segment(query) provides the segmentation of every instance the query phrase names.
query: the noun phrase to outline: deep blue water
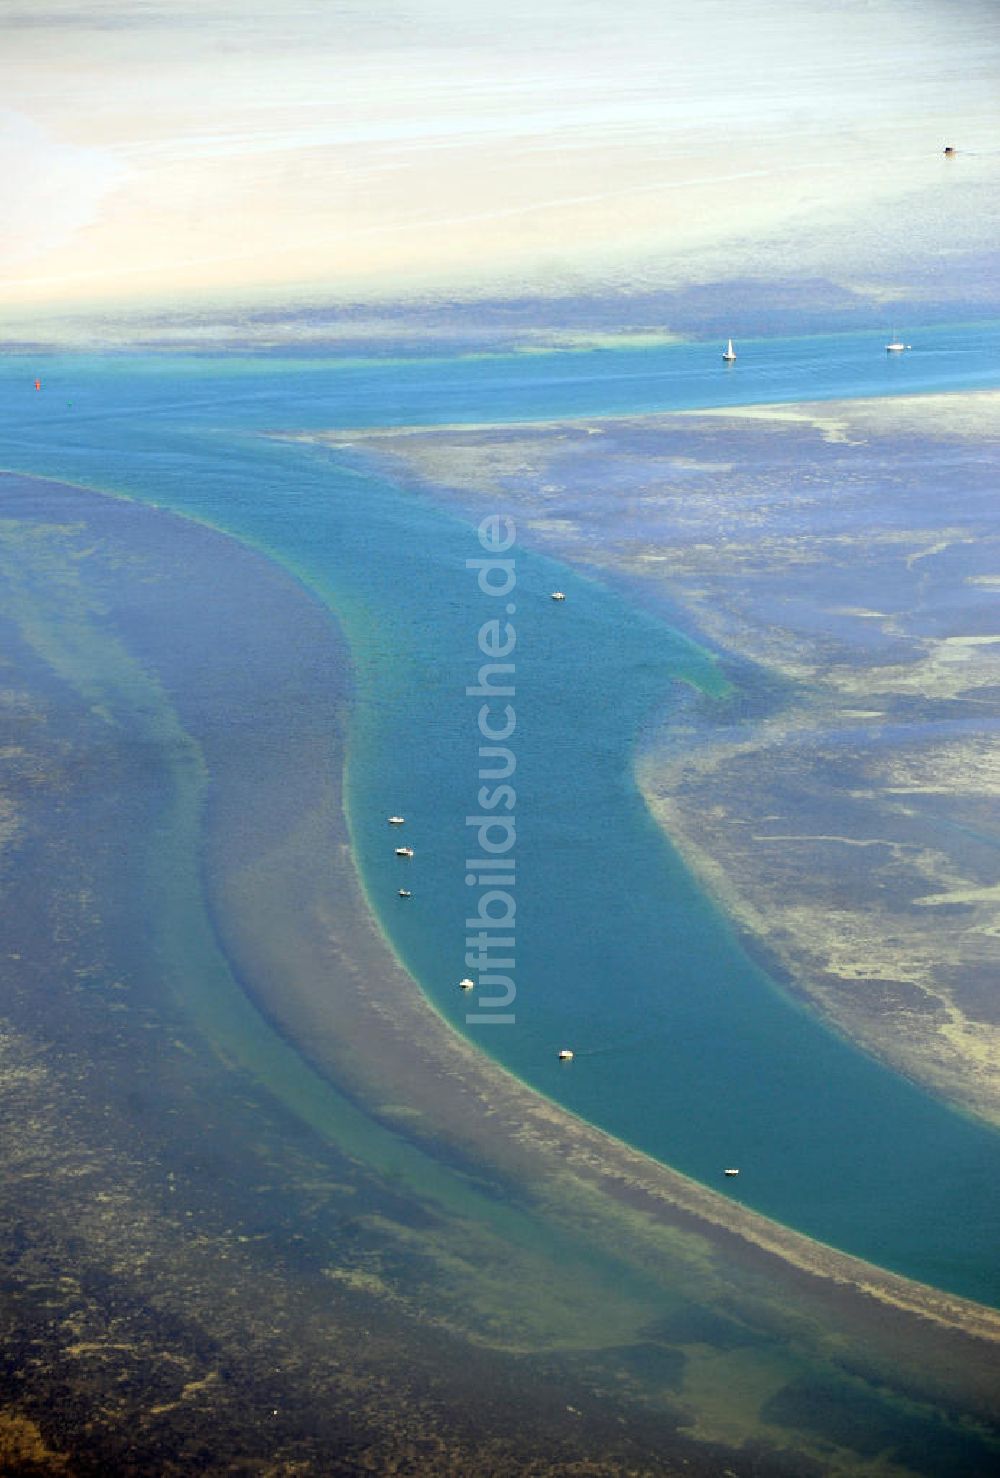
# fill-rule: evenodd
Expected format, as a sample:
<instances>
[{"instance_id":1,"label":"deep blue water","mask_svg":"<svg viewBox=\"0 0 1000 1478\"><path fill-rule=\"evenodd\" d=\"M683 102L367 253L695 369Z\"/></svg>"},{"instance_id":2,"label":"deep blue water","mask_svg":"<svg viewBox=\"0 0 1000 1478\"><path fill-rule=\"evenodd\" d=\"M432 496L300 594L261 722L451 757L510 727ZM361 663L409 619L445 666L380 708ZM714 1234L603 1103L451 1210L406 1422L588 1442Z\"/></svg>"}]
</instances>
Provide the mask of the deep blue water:
<instances>
[{"instance_id":1,"label":"deep blue water","mask_svg":"<svg viewBox=\"0 0 1000 1478\"><path fill-rule=\"evenodd\" d=\"M747 959L722 918L693 884L644 807L632 779L631 759L642 725L681 679L710 687L719 680L709 654L614 594L518 546L516 591L517 824L516 1025L472 1027L477 1041L528 1082L665 1161L808 1233L908 1274L995 1303L1000 1137L928 1098L839 1039L787 998ZM998 326L913 332L912 355L886 360L879 335L744 344L735 371L725 370L714 347L386 363L84 356L3 365L0 464L147 499L220 525L287 564L324 597L344 624L358 671L358 700L352 726L349 794L356 851L369 894L400 953L439 1008L459 1024L468 1003L454 988L465 967L467 814L477 809L476 702L464 694L477 666L476 630L494 611L464 564L479 553L473 529L332 453L258 439L256 430L561 416L990 385L1000 380ZM405 813L414 861L398 863L384 816ZM578 1052L571 1069L554 1060L563 1044ZM726 1164L742 1166L738 1183L720 1181ZM415 895L406 905L395 896L404 879ZM569 595L562 607L547 598L557 584Z\"/></svg>"},{"instance_id":2,"label":"deep blue water","mask_svg":"<svg viewBox=\"0 0 1000 1478\"><path fill-rule=\"evenodd\" d=\"M364 360L283 359L266 356L59 356L8 361L3 378L16 401L31 396L34 375L42 374L45 425L71 405L73 422L138 413L203 425L320 427L537 419L760 403L931 392L995 387L1000 371L1000 323L990 322L912 330L913 349L901 356L884 353L885 332L738 341L738 361L731 367L721 363L722 344L682 344L662 347L455 358Z\"/></svg>"}]
</instances>

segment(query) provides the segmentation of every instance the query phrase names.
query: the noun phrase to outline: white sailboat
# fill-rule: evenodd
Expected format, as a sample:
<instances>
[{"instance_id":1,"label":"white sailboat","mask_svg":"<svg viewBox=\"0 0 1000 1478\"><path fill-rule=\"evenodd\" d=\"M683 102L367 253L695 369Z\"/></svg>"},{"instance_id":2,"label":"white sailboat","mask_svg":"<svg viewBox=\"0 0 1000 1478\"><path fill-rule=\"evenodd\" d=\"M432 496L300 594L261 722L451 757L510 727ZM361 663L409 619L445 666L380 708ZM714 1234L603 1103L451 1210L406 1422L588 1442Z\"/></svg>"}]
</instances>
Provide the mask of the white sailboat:
<instances>
[{"instance_id":1,"label":"white sailboat","mask_svg":"<svg viewBox=\"0 0 1000 1478\"><path fill-rule=\"evenodd\" d=\"M913 346L903 343L897 336L895 330L893 330L891 341L884 346L887 353L898 353L909 349Z\"/></svg>"},{"instance_id":2,"label":"white sailboat","mask_svg":"<svg viewBox=\"0 0 1000 1478\"><path fill-rule=\"evenodd\" d=\"M729 337L726 350L722 357L725 362L734 362L737 357L733 345L733 341Z\"/></svg>"}]
</instances>

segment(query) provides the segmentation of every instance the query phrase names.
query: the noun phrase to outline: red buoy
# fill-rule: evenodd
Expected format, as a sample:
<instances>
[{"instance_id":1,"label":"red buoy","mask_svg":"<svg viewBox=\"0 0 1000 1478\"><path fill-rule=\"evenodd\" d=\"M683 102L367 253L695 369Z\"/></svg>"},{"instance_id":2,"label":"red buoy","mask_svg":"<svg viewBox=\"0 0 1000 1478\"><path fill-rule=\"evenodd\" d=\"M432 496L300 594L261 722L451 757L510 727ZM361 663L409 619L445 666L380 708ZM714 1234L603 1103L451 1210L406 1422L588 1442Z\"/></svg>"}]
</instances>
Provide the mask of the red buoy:
<instances>
[{"instance_id":1,"label":"red buoy","mask_svg":"<svg viewBox=\"0 0 1000 1478\"><path fill-rule=\"evenodd\" d=\"M41 380L37 377L34 382L34 387L36 391L41 391Z\"/></svg>"}]
</instances>

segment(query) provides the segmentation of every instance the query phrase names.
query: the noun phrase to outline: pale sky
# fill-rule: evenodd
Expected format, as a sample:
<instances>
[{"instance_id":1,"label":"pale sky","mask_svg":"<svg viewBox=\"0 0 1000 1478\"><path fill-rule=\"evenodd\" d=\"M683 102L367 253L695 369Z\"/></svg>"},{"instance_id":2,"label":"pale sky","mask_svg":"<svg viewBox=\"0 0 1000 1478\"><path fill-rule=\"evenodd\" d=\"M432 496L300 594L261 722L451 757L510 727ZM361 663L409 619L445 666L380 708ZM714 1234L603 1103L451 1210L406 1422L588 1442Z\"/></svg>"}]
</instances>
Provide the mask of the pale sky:
<instances>
[{"instance_id":1,"label":"pale sky","mask_svg":"<svg viewBox=\"0 0 1000 1478\"><path fill-rule=\"evenodd\" d=\"M558 288L565 281L627 284L636 272L668 281L791 263L858 276L898 252L996 239L996 180L1000 159L1000 6L975 0L542 0L487 5L481 0L293 0L287 5L256 0L0 0L0 292L8 304L40 312L93 305L403 298L410 294ZM971 186L981 187L982 206L955 220ZM962 152L945 161L946 142Z\"/></svg>"}]
</instances>

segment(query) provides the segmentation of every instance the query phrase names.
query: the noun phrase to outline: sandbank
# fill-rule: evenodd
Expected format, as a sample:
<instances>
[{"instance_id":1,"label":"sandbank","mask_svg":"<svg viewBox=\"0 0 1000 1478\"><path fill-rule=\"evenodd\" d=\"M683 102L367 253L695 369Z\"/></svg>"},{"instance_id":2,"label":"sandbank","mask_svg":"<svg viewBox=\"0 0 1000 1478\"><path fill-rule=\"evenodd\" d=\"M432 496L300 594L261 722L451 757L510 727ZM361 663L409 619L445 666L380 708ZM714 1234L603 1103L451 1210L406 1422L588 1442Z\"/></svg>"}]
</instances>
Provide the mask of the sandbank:
<instances>
[{"instance_id":1,"label":"sandbank","mask_svg":"<svg viewBox=\"0 0 1000 1478\"><path fill-rule=\"evenodd\" d=\"M993 710L1000 673L990 601L998 576L985 454L1000 433L1000 393L981 391L518 424L344 431L291 436L389 464L393 475L468 518L498 504L516 518L524 539L620 588L702 642L707 637L739 676L742 711L700 712L697 723L651 736L640 774L648 802L691 867L790 988L808 998L837 1027L902 1073L985 1119L1000 1123L1000 1049L991 958L998 923L991 857L976 819L983 798L998 793L996 746L982 721ZM918 899L951 894L952 909L918 907ZM952 491L945 501L935 491L944 477Z\"/></svg>"}]
</instances>

